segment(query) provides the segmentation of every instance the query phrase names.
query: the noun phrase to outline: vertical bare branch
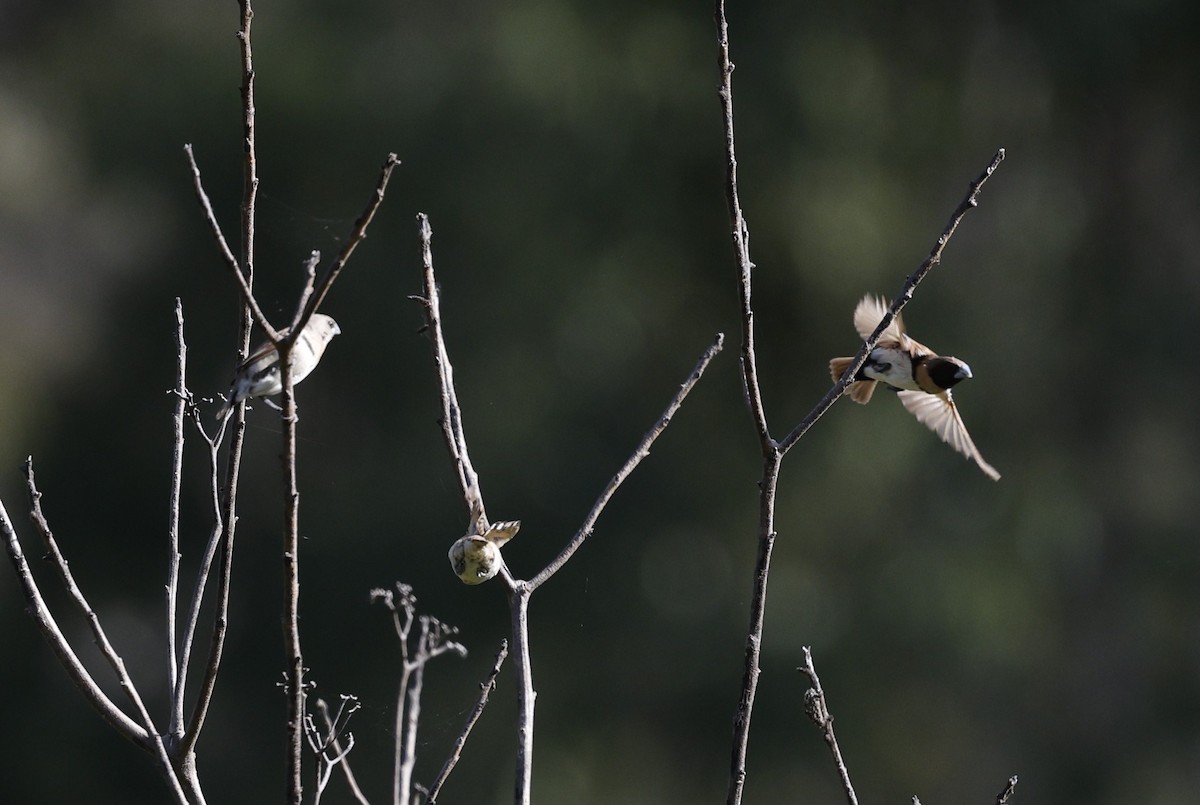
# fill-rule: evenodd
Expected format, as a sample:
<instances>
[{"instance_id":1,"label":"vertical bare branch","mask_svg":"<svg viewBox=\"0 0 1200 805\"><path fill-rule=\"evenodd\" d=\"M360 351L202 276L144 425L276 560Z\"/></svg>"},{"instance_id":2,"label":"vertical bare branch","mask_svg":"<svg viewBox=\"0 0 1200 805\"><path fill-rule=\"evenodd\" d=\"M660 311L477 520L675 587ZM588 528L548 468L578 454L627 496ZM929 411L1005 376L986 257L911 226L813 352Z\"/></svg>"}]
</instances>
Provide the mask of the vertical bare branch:
<instances>
[{"instance_id":1,"label":"vertical bare branch","mask_svg":"<svg viewBox=\"0 0 1200 805\"><path fill-rule=\"evenodd\" d=\"M741 365L745 392L763 450L772 449L774 445L770 435L758 379L754 336L752 300L752 277L754 266L750 253L748 226L743 214L737 187L737 164L734 141L734 127L732 81L734 66L730 59L727 23L724 10L724 0L717 0L715 13L718 32L718 53L721 84L719 89L724 127L726 175L726 197L731 223L731 235L739 270L739 287L742 327Z\"/></svg>"},{"instance_id":2,"label":"vertical bare branch","mask_svg":"<svg viewBox=\"0 0 1200 805\"><path fill-rule=\"evenodd\" d=\"M189 667L195 632L199 621L201 606L215 556L218 547L229 542L223 526L217 474L217 452L220 442L215 439L208 443L210 482L214 520L197 575L184 633L184 646L176 691L176 704L182 716ZM188 751L192 749L202 727L215 685L216 674L219 666L221 644L213 652L210 647L209 660L191 720L184 735L183 744ZM228 579L223 572L219 586L217 611L214 621L214 639L222 643L227 620L228 596Z\"/></svg>"},{"instance_id":3,"label":"vertical bare branch","mask_svg":"<svg viewBox=\"0 0 1200 805\"><path fill-rule=\"evenodd\" d=\"M398 606L392 591L373 591L373 597L380 598L391 611L395 630L400 641L401 659L401 674L398 686L394 718L394 730L395 740L393 760L393 805L400 805L408 799L410 789L409 780L405 780L406 752L407 747L405 710L410 680L414 667L410 659L409 635L415 618L415 600L408 585L396 585L400 600Z\"/></svg>"},{"instance_id":4,"label":"vertical bare branch","mask_svg":"<svg viewBox=\"0 0 1200 805\"><path fill-rule=\"evenodd\" d=\"M763 464L759 501L758 546L740 695L734 717L727 805L739 805L744 789L750 725L757 690L769 571L776 535L774 520L775 499L782 454L769 431L758 378L752 300L752 280L754 265L750 255L748 226L742 213L737 184L737 164L734 133L732 74L735 67L731 60L724 0L716 0L715 14L718 42L718 65L721 83L718 90L724 126L726 177L726 197L731 223L731 231L738 271L742 329L741 362L745 392L762 452Z\"/></svg>"},{"instance_id":5,"label":"vertical bare branch","mask_svg":"<svg viewBox=\"0 0 1200 805\"><path fill-rule=\"evenodd\" d=\"M287 801L292 805L301 805L303 788L303 768L304 670L299 628L299 506L300 502L296 466L296 435L297 415L291 359L291 344L286 340L278 344L283 406L283 451L281 460L284 477L284 542L282 555L284 576L283 627L286 666L285 670L287 705Z\"/></svg>"},{"instance_id":6,"label":"vertical bare branch","mask_svg":"<svg viewBox=\"0 0 1200 805\"><path fill-rule=\"evenodd\" d=\"M168 577L166 591L166 615L169 689L175 694L168 727L168 734L175 735L183 719L183 703L177 687L179 663L176 641L177 637L177 624L176 620L180 557L179 546L179 516L184 448L184 422L188 394L185 381L186 365L186 348L182 302L176 297L175 311L176 319L175 341L177 358L176 365L175 403L173 417L173 448L169 497L168 548Z\"/></svg>"},{"instance_id":7,"label":"vertical bare branch","mask_svg":"<svg viewBox=\"0 0 1200 805\"><path fill-rule=\"evenodd\" d=\"M477 473L472 465L467 447L461 412L453 379L453 370L446 348L441 321L439 290L434 273L431 243L432 232L428 217L422 213L417 216L422 247L425 295L419 299L424 306L434 350L434 359L437 367L442 408L441 423L445 440L457 473L469 517L480 533L485 531L488 524Z\"/></svg>"},{"instance_id":8,"label":"vertical bare branch","mask_svg":"<svg viewBox=\"0 0 1200 805\"><path fill-rule=\"evenodd\" d=\"M806 674L812 687L807 690L804 697L805 709L810 719L821 729L823 737L830 750L839 774L848 805L857 805L857 798L834 733L833 723L834 719L828 708L827 701L813 662L810 647L806 646L803 649L805 664L799 670Z\"/></svg>"},{"instance_id":9,"label":"vertical bare branch","mask_svg":"<svg viewBox=\"0 0 1200 805\"><path fill-rule=\"evenodd\" d=\"M734 717L729 788L727 794L727 805L740 804L745 782L749 733L760 673L760 663L770 566L777 534L775 528L775 505L782 455L772 447L764 457L759 499L758 548L754 573L749 625L744 652L743 675L739 698Z\"/></svg>"},{"instance_id":10,"label":"vertical bare branch","mask_svg":"<svg viewBox=\"0 0 1200 805\"><path fill-rule=\"evenodd\" d=\"M241 207L242 262L240 271L235 264L235 273L244 287L244 296L252 307L255 249L256 202L259 183L257 163L255 113L255 74L251 36L251 30L254 13L250 0L239 0L241 23L237 36L239 40L242 66L242 82L241 86L244 160L243 167L243 197ZM255 310L255 317L266 332L271 332L265 317L260 310Z\"/></svg>"},{"instance_id":11,"label":"vertical bare branch","mask_svg":"<svg viewBox=\"0 0 1200 805\"><path fill-rule=\"evenodd\" d=\"M530 805L532 774L536 692L533 683L528 623L528 608L531 591L523 583L519 583L509 592L511 625L516 662L518 701L517 769L515 779L514 802L518 805Z\"/></svg>"},{"instance_id":12,"label":"vertical bare branch","mask_svg":"<svg viewBox=\"0 0 1200 805\"><path fill-rule=\"evenodd\" d=\"M941 253L965 212L975 205L979 189L1005 156L1002 148L987 169L972 185L968 195L959 206L928 258L907 280L901 292L871 337L867 339L847 371L804 419L779 443L770 436L757 373L752 298L753 263L750 254L748 229L738 195L732 85L732 65L724 0L715 0L715 14L718 42L719 91L725 138L726 194L739 279L742 328L742 368L746 395L762 451L763 463L759 503L758 546L740 696L735 713L727 805L740 805L744 789L750 724L757 690L770 566L775 540L775 501L782 458L824 413L839 398L900 308L911 298L913 289L940 259Z\"/></svg>"}]
</instances>

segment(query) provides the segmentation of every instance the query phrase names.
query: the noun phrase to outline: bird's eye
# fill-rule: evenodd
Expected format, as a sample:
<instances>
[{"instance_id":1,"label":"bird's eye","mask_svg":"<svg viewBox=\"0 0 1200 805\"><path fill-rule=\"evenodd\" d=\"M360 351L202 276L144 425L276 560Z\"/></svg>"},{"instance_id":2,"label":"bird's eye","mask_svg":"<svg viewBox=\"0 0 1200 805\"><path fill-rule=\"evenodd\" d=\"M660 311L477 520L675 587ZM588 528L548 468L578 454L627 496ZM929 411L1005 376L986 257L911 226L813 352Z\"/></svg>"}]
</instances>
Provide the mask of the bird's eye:
<instances>
[{"instance_id":1,"label":"bird's eye","mask_svg":"<svg viewBox=\"0 0 1200 805\"><path fill-rule=\"evenodd\" d=\"M890 371L892 365L888 362L881 362L876 364L877 369L882 372L886 372Z\"/></svg>"}]
</instances>

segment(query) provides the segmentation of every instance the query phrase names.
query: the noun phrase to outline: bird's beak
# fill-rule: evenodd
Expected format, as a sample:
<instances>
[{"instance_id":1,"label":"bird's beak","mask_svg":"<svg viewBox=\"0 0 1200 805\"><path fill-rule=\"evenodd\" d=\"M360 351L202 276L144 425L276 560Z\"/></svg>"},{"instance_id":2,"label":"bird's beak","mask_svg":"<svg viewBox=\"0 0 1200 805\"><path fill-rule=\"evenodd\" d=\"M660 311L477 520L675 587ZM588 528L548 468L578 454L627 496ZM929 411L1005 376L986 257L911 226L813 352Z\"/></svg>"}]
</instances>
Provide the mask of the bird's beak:
<instances>
[{"instance_id":1,"label":"bird's beak","mask_svg":"<svg viewBox=\"0 0 1200 805\"><path fill-rule=\"evenodd\" d=\"M955 374L956 380L969 379L973 377L969 366L962 362Z\"/></svg>"}]
</instances>

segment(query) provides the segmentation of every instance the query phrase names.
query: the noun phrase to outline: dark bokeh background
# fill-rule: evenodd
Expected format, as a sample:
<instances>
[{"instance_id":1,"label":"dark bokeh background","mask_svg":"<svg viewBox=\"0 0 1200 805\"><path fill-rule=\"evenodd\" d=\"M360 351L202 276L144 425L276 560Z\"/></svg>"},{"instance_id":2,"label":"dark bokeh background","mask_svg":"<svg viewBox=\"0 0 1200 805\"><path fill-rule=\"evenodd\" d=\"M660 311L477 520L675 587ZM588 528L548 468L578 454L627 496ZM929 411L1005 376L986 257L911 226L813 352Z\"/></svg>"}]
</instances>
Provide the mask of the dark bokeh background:
<instances>
[{"instance_id":1,"label":"dark bokeh background","mask_svg":"<svg viewBox=\"0 0 1200 805\"><path fill-rule=\"evenodd\" d=\"M763 385L773 430L782 436L828 388L827 359L857 346L849 315L864 292L894 294L998 146L1009 155L905 315L916 337L970 361L976 376L957 396L974 438L1005 479L995 485L912 421L894 400L834 407L784 465L759 704L753 724L747 802L838 801L833 765L802 711L801 645L812 644L852 773L863 801L987 802L1017 772L1020 802L1178 803L1200 788L1200 557L1195 524L1200 470L1193 335L1200 295L1196 14L1192 2L1138 3L735 3L730 12L743 203L752 229ZM412 294L421 286L415 212L431 214L447 330L472 449L492 516L526 523L505 554L517 574L532 574L559 549L718 330L731 342L644 464L617 495L583 552L533 600L534 673L539 693L535 793L540 803L722 802L753 565L758 452L738 382L735 272L728 239L711 2L546 0L325 3L263 0L255 22L261 191L258 259L261 299L277 320L290 310L309 249L335 254L392 150L403 160L379 217L326 305L344 329L300 394L305 657L322 694L357 693L355 769L375 802L387 799L398 654L385 612L368 604L368 589L400 579L415 585L423 609L461 627L469 658L439 660L427 679L417 778L432 779L508 626L501 586L465 587L450 575L444 553L465 520L439 430L432 362ZM170 440L173 298L186 305L191 388L204 395L224 389L233 361L237 299L193 199L181 146L192 142L223 224L235 243L241 164L235 3L0 4L0 492L69 635L90 649L86 627L64 603L26 520L20 462L33 453L48 515L82 583L159 717L165 711L162 597ZM199 756L209 802L272 802L283 790L277 416L261 405L251 412L228 660ZM88 710L28 620L11 572L0 573L0 686L8 703L0 763L6 802L153 802L166 795L150 765ZM501 803L511 798L514 692L508 671L443 801ZM183 512L187 578L207 530L202 452L191 450ZM350 801L336 782L325 802Z\"/></svg>"}]
</instances>

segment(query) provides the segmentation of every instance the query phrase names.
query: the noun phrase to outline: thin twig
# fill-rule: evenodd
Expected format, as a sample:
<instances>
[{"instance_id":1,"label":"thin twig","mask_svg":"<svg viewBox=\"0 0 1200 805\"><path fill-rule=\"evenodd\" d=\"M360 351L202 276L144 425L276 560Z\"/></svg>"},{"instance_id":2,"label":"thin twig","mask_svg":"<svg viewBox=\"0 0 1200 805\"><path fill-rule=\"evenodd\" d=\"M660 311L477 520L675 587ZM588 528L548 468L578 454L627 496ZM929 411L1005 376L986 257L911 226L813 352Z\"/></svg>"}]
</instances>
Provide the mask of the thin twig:
<instances>
[{"instance_id":1,"label":"thin twig","mask_svg":"<svg viewBox=\"0 0 1200 805\"><path fill-rule=\"evenodd\" d=\"M1009 778L1005 787L996 798L996 805L1007 805L1018 781L1018 777L1014 775Z\"/></svg>"},{"instance_id":2,"label":"thin twig","mask_svg":"<svg viewBox=\"0 0 1200 805\"><path fill-rule=\"evenodd\" d=\"M666 428L713 359L723 348L724 336L718 332L713 342L701 356L687 379L683 382L659 419L643 437L626 463L611 479L589 512L581 526L571 540L551 562L528 583L530 593L534 591L555 574L582 545L592 532L596 522L609 501L623 482L649 453L653 443Z\"/></svg>"},{"instance_id":3,"label":"thin twig","mask_svg":"<svg viewBox=\"0 0 1200 805\"><path fill-rule=\"evenodd\" d=\"M27 602L26 610L85 699L121 736L144 749L150 749L150 735L145 728L125 714L103 691L82 663L62 632L45 602L27 561L12 523L2 501L0 501L0 530L4 534L7 552L15 570Z\"/></svg>"},{"instance_id":4,"label":"thin twig","mask_svg":"<svg viewBox=\"0 0 1200 805\"><path fill-rule=\"evenodd\" d=\"M368 227L383 200L387 186L393 171L400 164L396 153L389 153L381 169L379 180L372 196L364 210L356 221L350 235L338 255L317 286L311 297L303 308L303 320L307 321L318 309L328 294L333 283L340 274L358 244L366 238ZM293 323L293 328L303 327L299 317Z\"/></svg>"},{"instance_id":5,"label":"thin twig","mask_svg":"<svg viewBox=\"0 0 1200 805\"><path fill-rule=\"evenodd\" d=\"M204 594L207 587L213 561L219 546L227 543L228 535L224 526L218 476L218 453L221 435L209 439L203 428L198 409L193 409L192 415L196 425L206 443L209 463L209 484L213 521L197 573L188 614L184 629L184 640L174 701L181 720L183 710L194 638L199 621ZM204 722L215 686L216 674L220 663L221 645L216 646L215 653L210 643L209 660L190 722L181 736L181 744L185 752L192 751ZM223 595L218 590L218 604L212 639L222 644L227 618L228 600L227 585ZM234 495L232 488L227 494Z\"/></svg>"},{"instance_id":6,"label":"thin twig","mask_svg":"<svg viewBox=\"0 0 1200 805\"><path fill-rule=\"evenodd\" d=\"M418 299L424 307L434 349L434 359L437 367L442 411L441 423L444 437L456 471L469 517L478 533L484 532L489 525L477 474L470 459L450 361L442 329L439 291L434 273L431 243L432 232L428 217L422 213L417 216L421 241L425 296Z\"/></svg>"},{"instance_id":7,"label":"thin twig","mask_svg":"<svg viewBox=\"0 0 1200 805\"><path fill-rule=\"evenodd\" d=\"M243 165L243 194L240 212L241 216L242 262L240 271L233 265L239 281L244 286L243 299L254 311L253 315L265 332L271 332L265 317L254 302L252 293L255 271L256 202L259 183L257 170L255 76L251 31L254 12L250 0L239 0L240 28L237 35L240 47L242 82L241 86L244 160ZM215 221L209 208L210 224Z\"/></svg>"},{"instance_id":8,"label":"thin twig","mask_svg":"<svg viewBox=\"0 0 1200 805\"><path fill-rule=\"evenodd\" d=\"M354 781L353 774L348 771L348 756L355 744L354 736L347 730L349 719L361 706L357 697L343 694L336 714L331 717L326 703L323 699L317 698L317 708L325 724L326 732L324 737L311 715L306 714L304 720L306 738L317 759L317 767L313 805L319 805L334 766L343 765L347 770L348 779L353 783L353 790L363 803L361 792ZM342 745L340 737L346 735L346 744Z\"/></svg>"},{"instance_id":9,"label":"thin twig","mask_svg":"<svg viewBox=\"0 0 1200 805\"><path fill-rule=\"evenodd\" d=\"M828 708L827 701L813 662L810 647L806 646L803 649L805 664L799 670L806 674L812 687L806 691L804 699L806 712L811 720L821 729L823 737L831 752L840 777L843 789L849 805L857 805L857 799L839 746L835 737L833 725L834 719Z\"/></svg>"},{"instance_id":10,"label":"thin twig","mask_svg":"<svg viewBox=\"0 0 1200 805\"><path fill-rule=\"evenodd\" d=\"M415 667L410 658L409 636L415 619L415 599L412 595L412 589L407 585L397 585L400 599L399 607L395 605L395 598L388 590L386 596L380 596L392 612L394 628L400 642L401 658L401 672L396 699L394 719L394 731L395 739L393 759L393 805L401 805L409 797L411 774L411 764L406 763L408 747L405 715L410 683ZM404 776L408 767L408 779Z\"/></svg>"},{"instance_id":11,"label":"thin twig","mask_svg":"<svg viewBox=\"0 0 1200 805\"><path fill-rule=\"evenodd\" d=\"M449 756L426 793L426 805L435 805L438 796L448 777L461 758L462 752L470 733L486 707L491 693L495 690L497 677L508 654L508 641L504 640L496 655L493 666L484 682L480 684L481 691L480 696L456 740Z\"/></svg>"},{"instance_id":12,"label":"thin twig","mask_svg":"<svg viewBox=\"0 0 1200 805\"><path fill-rule=\"evenodd\" d=\"M184 421L188 399L186 384L186 343L184 337L184 319L181 299L177 297L175 303L176 329L175 333L176 355L176 384L173 392L176 398L173 416L173 447L169 499L168 548L168 576L166 590L166 612L168 667L168 684L174 699L168 726L168 734L174 735L180 730L183 717L183 699L177 686L179 667L177 648L177 603L180 559L179 544L179 518L184 448Z\"/></svg>"},{"instance_id":13,"label":"thin twig","mask_svg":"<svg viewBox=\"0 0 1200 805\"><path fill-rule=\"evenodd\" d=\"M283 414L283 451L281 459L284 476L284 541L282 554L284 574L283 628L286 666L285 670L287 705L287 786L288 800L291 805L301 805L303 788L302 769L304 698L304 669L299 627L299 601L300 589L299 566L299 496L296 459L297 429L297 409L294 390L293 369L290 358L292 344L285 340L277 345L282 386Z\"/></svg>"},{"instance_id":14,"label":"thin twig","mask_svg":"<svg viewBox=\"0 0 1200 805\"><path fill-rule=\"evenodd\" d=\"M748 226L742 211L737 186L737 163L735 150L732 81L734 66L730 59L727 23L724 10L724 0L717 0L715 14L718 33L718 64L722 83L719 89L724 127L726 175L726 197L731 223L731 235L738 264L742 330L741 364L745 392L763 450L773 448L758 379L755 349L752 303L752 275L754 267L750 254Z\"/></svg>"},{"instance_id":15,"label":"thin twig","mask_svg":"<svg viewBox=\"0 0 1200 805\"><path fill-rule=\"evenodd\" d=\"M353 796L360 805L371 805L360 787L348 761L348 754L351 747L343 749L340 738L340 730L336 729L335 720L330 717L327 703L323 699L317 698L317 707L329 736L328 745L333 749L341 769ZM339 718L342 712L339 708Z\"/></svg>"},{"instance_id":16,"label":"thin twig","mask_svg":"<svg viewBox=\"0 0 1200 805\"><path fill-rule=\"evenodd\" d=\"M271 325L255 299L252 288L252 275L248 268L244 271L233 254L221 230L208 196L203 187L200 173L191 145L184 146L193 178L193 188L222 257L226 265L234 276L243 300L251 309L255 322L273 343L282 336ZM253 221L248 225L244 224L242 240L253 243ZM243 34L239 32L239 36L248 47L249 31L248 26ZM243 202L243 218L247 208L253 211L253 200ZM257 178L253 178L252 188L257 189ZM250 24L247 16L246 25Z\"/></svg>"}]
</instances>

